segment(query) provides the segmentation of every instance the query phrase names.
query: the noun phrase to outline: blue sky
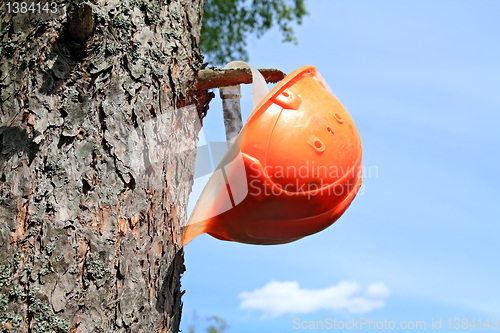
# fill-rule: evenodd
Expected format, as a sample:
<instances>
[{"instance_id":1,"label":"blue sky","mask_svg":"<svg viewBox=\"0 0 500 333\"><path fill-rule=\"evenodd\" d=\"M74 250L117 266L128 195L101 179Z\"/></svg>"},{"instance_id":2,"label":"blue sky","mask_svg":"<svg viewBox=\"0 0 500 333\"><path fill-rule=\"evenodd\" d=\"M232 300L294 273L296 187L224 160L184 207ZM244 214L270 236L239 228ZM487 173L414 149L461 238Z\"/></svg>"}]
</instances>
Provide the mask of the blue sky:
<instances>
[{"instance_id":1,"label":"blue sky","mask_svg":"<svg viewBox=\"0 0 500 333\"><path fill-rule=\"evenodd\" d=\"M315 66L350 113L356 125L363 144L363 165L370 173L365 174L361 191L345 214L332 226L321 232L290 244L275 246L256 246L220 241L206 235L199 236L185 248L186 271L182 279L184 308L181 328L187 333L189 325L196 324L201 332L207 316L216 315L225 319L229 325L227 332L296 332L293 321L324 321L328 318L345 321L367 319L374 321L426 321L426 331L431 331L432 320L442 319L441 332L451 332L448 319L462 318L481 320L500 318L499 215L500 111L500 2L494 1L307 1L309 16L295 29L299 45L283 44L278 31L272 31L260 39L250 37L248 46L251 66L278 68L288 73L304 65ZM206 141L223 141L225 137L220 99L212 100L204 125ZM250 86L243 88L242 113L245 121L252 109ZM189 202L192 208L203 185L199 178Z\"/></svg>"}]
</instances>

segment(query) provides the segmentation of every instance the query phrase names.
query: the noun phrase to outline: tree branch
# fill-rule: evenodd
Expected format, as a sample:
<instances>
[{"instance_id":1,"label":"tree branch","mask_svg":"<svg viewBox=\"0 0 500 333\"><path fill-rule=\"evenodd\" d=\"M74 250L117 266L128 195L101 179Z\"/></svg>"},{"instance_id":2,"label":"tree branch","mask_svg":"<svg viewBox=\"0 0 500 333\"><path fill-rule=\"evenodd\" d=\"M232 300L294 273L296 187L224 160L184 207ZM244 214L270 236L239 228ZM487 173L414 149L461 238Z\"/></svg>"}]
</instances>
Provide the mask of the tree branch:
<instances>
[{"instance_id":1,"label":"tree branch","mask_svg":"<svg viewBox=\"0 0 500 333\"><path fill-rule=\"evenodd\" d=\"M221 87L235 85L243 83L252 83L252 77L250 69L221 69L217 68L215 69L204 69L198 72L198 79L197 90L204 90ZM285 77L285 73L276 69L258 69L268 83L273 83L281 81Z\"/></svg>"}]
</instances>

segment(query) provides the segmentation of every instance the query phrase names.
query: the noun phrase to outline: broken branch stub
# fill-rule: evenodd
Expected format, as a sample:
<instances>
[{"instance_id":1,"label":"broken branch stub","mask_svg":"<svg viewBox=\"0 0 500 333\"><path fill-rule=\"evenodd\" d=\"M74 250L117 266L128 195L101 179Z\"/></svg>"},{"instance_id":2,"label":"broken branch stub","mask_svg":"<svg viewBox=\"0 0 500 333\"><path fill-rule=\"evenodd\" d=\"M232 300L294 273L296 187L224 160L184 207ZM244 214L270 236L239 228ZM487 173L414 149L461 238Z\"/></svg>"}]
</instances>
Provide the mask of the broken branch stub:
<instances>
[{"instance_id":1,"label":"broken branch stub","mask_svg":"<svg viewBox=\"0 0 500 333\"><path fill-rule=\"evenodd\" d=\"M88 4L84 3L74 9L74 10L70 15L68 19L68 31L70 36L74 38L78 42L83 42L89 38L93 34L94 26L94 20L92 11L92 7Z\"/></svg>"},{"instance_id":2,"label":"broken branch stub","mask_svg":"<svg viewBox=\"0 0 500 333\"><path fill-rule=\"evenodd\" d=\"M204 90L228 86L232 86L244 83L252 83L252 75L250 69L218 69L204 69L198 72L198 79L197 90ZM267 83L274 83L280 81L287 75L278 69L258 69L265 79Z\"/></svg>"}]
</instances>

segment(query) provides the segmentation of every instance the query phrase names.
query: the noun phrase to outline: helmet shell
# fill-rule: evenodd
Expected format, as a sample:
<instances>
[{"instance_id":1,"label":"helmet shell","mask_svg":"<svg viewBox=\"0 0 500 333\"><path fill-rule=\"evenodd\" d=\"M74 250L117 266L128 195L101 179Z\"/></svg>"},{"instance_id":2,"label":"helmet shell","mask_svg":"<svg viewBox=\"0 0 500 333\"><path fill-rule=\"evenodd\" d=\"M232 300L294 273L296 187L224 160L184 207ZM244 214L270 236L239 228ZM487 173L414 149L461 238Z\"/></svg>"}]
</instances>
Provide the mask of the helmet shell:
<instances>
[{"instance_id":1,"label":"helmet shell","mask_svg":"<svg viewBox=\"0 0 500 333\"><path fill-rule=\"evenodd\" d=\"M358 132L349 114L328 88L314 66L305 66L294 71L275 86L254 110L235 142L218 167L222 176L216 191L211 191L212 201L196 214L196 220L186 228L184 240L188 241L199 233L206 232L219 239L255 244L278 244L290 242L324 229L336 221L351 203L361 184L361 164L362 148Z\"/></svg>"}]
</instances>

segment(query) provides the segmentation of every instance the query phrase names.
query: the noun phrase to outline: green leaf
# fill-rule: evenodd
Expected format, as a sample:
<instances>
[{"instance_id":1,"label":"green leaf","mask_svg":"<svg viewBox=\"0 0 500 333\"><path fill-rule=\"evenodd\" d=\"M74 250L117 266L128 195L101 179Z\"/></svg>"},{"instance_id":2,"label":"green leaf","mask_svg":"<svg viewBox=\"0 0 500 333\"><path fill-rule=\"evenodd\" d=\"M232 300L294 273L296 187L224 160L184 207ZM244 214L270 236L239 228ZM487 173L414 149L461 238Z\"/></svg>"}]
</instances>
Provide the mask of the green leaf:
<instances>
[{"instance_id":1,"label":"green leaf","mask_svg":"<svg viewBox=\"0 0 500 333\"><path fill-rule=\"evenodd\" d=\"M208 61L215 65L222 65L232 60L240 59L248 61L248 54L246 49L248 35L255 34L258 38L276 25L282 33L284 42L297 42L292 26L294 22L301 25L303 16L308 14L303 0L206 0L205 5L201 33L201 48Z\"/></svg>"}]
</instances>

